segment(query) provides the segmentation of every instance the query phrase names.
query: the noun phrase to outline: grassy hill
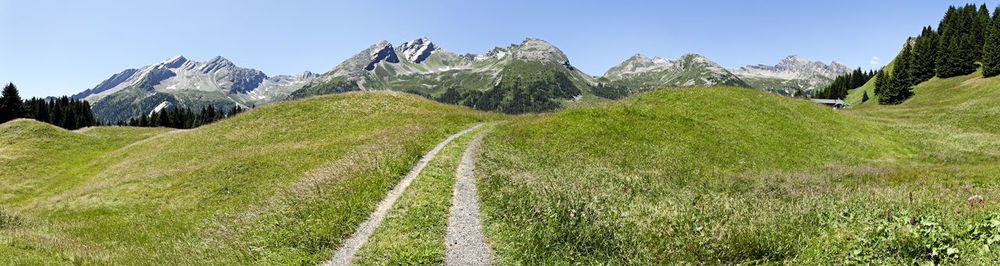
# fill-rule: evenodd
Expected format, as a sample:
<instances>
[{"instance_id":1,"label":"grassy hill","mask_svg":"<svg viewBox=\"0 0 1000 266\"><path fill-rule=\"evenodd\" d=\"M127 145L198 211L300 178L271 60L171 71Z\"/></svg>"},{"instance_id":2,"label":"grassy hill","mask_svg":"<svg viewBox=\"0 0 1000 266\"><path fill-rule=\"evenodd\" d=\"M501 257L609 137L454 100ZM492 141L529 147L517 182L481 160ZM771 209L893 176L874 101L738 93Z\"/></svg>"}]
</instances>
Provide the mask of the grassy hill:
<instances>
[{"instance_id":1,"label":"grassy hill","mask_svg":"<svg viewBox=\"0 0 1000 266\"><path fill-rule=\"evenodd\" d=\"M934 262L988 264L1000 257L1000 179L1000 78L984 79L978 74L927 81L915 87L915 96L898 106L863 104L842 110L759 91L735 87L662 89L612 102L581 104L558 112L510 117L435 103L417 96L388 92L359 92L309 98L266 106L193 130L105 127L68 131L30 120L17 120L0 125L0 235L0 264L250 264L302 264L323 261L350 234L418 157L449 135L481 121L502 120L476 132L486 132L477 172L484 229L498 264L650 264L673 263L908 264ZM443 234L455 165L472 134L450 143L411 186L361 250L357 264L441 263ZM965 200L976 194L987 198L986 206L969 206Z\"/></svg>"},{"instance_id":2,"label":"grassy hill","mask_svg":"<svg viewBox=\"0 0 1000 266\"><path fill-rule=\"evenodd\" d=\"M777 262L810 264L943 262L985 263L999 255L991 239L1000 238L998 207L993 202L984 207L968 207L965 200L976 193L990 199L1000 197L996 176L1000 173L1000 139L995 133L996 108L999 79L961 78L931 81L918 86L915 97L901 106L869 106L839 112L810 102L740 88L705 88L661 90L600 106L572 109L563 112L524 117L498 127L485 139L480 179L486 232L500 264L599 263L619 264L700 263L756 263Z\"/></svg>"},{"instance_id":3,"label":"grassy hill","mask_svg":"<svg viewBox=\"0 0 1000 266\"><path fill-rule=\"evenodd\" d=\"M261 107L226 120L191 130L178 130L107 127L68 131L30 120L18 120L0 125L0 184L0 255L0 264L146 264L296 264L317 262L328 258L343 239L355 229L416 159L442 139L479 121L494 119L494 115L431 102L415 95L381 92L377 93L351 93L319 97Z\"/></svg>"}]
</instances>

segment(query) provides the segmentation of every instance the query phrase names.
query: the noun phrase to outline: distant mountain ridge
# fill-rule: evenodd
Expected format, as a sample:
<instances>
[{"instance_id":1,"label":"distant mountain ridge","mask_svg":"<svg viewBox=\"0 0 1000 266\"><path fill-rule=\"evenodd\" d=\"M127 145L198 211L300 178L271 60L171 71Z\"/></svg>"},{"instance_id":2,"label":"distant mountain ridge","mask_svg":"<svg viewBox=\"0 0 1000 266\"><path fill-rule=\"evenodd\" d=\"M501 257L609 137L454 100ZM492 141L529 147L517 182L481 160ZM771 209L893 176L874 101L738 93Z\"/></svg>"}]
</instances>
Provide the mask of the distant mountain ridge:
<instances>
[{"instance_id":1,"label":"distant mountain ridge","mask_svg":"<svg viewBox=\"0 0 1000 266\"><path fill-rule=\"evenodd\" d=\"M828 65L818 61L809 61L797 55L791 55L781 60L775 65L748 65L743 67L730 69L730 71L755 88L788 96L799 94L811 95L817 90L828 86L836 77L849 73L854 69L835 61Z\"/></svg>"},{"instance_id":2,"label":"distant mountain ridge","mask_svg":"<svg viewBox=\"0 0 1000 266\"><path fill-rule=\"evenodd\" d=\"M659 87L681 87L726 85L760 89L785 95L808 94L827 85L837 76L852 70L837 62L827 64L809 61L797 56L789 56L775 65L750 65L739 68L728 69L699 54L686 54L676 59L650 58L638 53L608 70L601 76L591 76L574 67L565 53L550 43L538 38L526 38L521 43L495 47L482 54L466 53L460 55L447 50L424 37L396 45L384 40L371 45L321 75L306 71L298 75L269 76L258 70L240 67L219 56L199 63L179 56L137 69L127 69L72 97L91 101L97 119L104 121L118 121L166 108L191 108L196 110L208 105L223 108L234 106L245 107L310 96L358 90L392 90L409 92L446 102L481 109L516 113L551 110L565 103L616 98Z\"/></svg>"},{"instance_id":3,"label":"distant mountain ridge","mask_svg":"<svg viewBox=\"0 0 1000 266\"><path fill-rule=\"evenodd\" d=\"M506 112L538 111L547 110L558 106L560 101L571 101L578 100L588 95L595 78L584 73L572 66L564 53L546 41L535 38L527 38L521 43L503 47L496 47L484 54L466 54L460 55L444 49L424 37L395 46L387 41L381 41L361 51L310 82L301 89L291 94L292 98L357 90L390 90L405 91L439 98L451 89L450 103L461 104L485 110L498 110ZM519 101L521 106L515 107L512 101Z\"/></svg>"},{"instance_id":4,"label":"distant mountain ridge","mask_svg":"<svg viewBox=\"0 0 1000 266\"><path fill-rule=\"evenodd\" d=\"M662 86L673 87L708 86L723 85L745 87L751 87L721 66L705 57L697 54L686 54L675 60L666 59L658 57L649 58L641 54L636 54L618 65L609 69L602 78L614 83L635 90L646 90Z\"/></svg>"},{"instance_id":5,"label":"distant mountain ridge","mask_svg":"<svg viewBox=\"0 0 1000 266\"><path fill-rule=\"evenodd\" d=\"M127 69L91 88L71 97L91 101L96 118L103 121L111 121L126 120L141 114L147 114L151 111L167 107L199 109L208 105L224 108L238 105L244 107L265 104L286 98L288 94L319 75L306 71L298 75L282 75L270 77L259 70L239 67L221 56L217 56L203 62L191 61L181 55L138 69Z\"/></svg>"}]
</instances>

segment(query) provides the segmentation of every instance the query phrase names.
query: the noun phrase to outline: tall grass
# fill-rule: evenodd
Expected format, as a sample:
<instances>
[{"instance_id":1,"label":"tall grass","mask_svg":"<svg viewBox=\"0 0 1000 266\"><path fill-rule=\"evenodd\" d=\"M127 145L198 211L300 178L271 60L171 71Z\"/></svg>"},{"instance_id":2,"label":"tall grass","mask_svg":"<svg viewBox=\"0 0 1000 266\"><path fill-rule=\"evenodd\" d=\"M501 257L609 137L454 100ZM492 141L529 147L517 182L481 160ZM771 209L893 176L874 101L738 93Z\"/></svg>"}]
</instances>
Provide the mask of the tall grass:
<instances>
[{"instance_id":1,"label":"tall grass","mask_svg":"<svg viewBox=\"0 0 1000 266\"><path fill-rule=\"evenodd\" d=\"M969 226L991 223L988 214L999 211L995 204L970 208L964 200L975 193L988 198L999 198L997 153L985 147L996 147L1000 140L990 133L975 132L977 126L938 127L912 114L881 115L881 110L855 110L840 112L804 101L738 88L694 88L662 90L605 105L521 118L499 128L485 140L480 179L486 231L501 264L625 264L696 263L803 263L808 264L950 262L980 263L998 257L994 251L966 230ZM1000 235L987 229L987 238Z\"/></svg>"}]
</instances>

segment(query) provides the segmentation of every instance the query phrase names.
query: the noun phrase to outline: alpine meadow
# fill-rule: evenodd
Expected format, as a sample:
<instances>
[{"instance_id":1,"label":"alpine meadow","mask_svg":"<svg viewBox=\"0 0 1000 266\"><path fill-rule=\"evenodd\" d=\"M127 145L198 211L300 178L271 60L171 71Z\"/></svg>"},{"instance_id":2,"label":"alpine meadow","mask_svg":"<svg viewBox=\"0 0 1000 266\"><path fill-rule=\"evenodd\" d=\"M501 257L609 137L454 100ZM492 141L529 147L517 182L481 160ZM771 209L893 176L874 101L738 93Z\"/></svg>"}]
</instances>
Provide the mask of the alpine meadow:
<instances>
[{"instance_id":1,"label":"alpine meadow","mask_svg":"<svg viewBox=\"0 0 1000 266\"><path fill-rule=\"evenodd\" d=\"M349 1L280 3L276 2L182 1L172 6L99 2L55 5L0 0L0 35L11 36L0 47L0 78L6 78L0 100L0 265L842 265L1000 265L1000 3L836 2L705 2L712 12L690 3L531 3L412 3L389 1L378 7ZM478 48L485 53L454 52Z\"/></svg>"}]
</instances>

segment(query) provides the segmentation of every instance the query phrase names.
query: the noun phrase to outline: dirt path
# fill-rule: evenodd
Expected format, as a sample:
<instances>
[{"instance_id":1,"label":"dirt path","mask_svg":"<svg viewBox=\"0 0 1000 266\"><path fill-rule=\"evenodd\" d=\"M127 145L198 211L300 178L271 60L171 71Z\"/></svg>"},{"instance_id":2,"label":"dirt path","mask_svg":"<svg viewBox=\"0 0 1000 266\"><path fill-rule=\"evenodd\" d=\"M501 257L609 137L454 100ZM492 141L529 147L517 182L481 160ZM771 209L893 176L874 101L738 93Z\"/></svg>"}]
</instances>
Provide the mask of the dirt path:
<instances>
[{"instance_id":1,"label":"dirt path","mask_svg":"<svg viewBox=\"0 0 1000 266\"><path fill-rule=\"evenodd\" d=\"M483 134L479 134L468 146L457 169L456 178L449 218L449 222L445 238L446 247L445 260L445 265L492 265L492 256L483 233L479 212L479 206L474 177L474 165L476 160L475 156L482 141Z\"/></svg>"},{"instance_id":2,"label":"dirt path","mask_svg":"<svg viewBox=\"0 0 1000 266\"><path fill-rule=\"evenodd\" d=\"M359 225L355 233L342 244L337 250L333 258L322 265L347 265L354 257L356 253L367 240L374 230L381 222L390 208L423 169L435 156L443 147L456 138L465 134L483 125L481 123L472 127L468 128L449 137L440 143L425 155L411 168L409 173L397 184L377 206L376 210L372 213L368 220Z\"/></svg>"}]
</instances>

